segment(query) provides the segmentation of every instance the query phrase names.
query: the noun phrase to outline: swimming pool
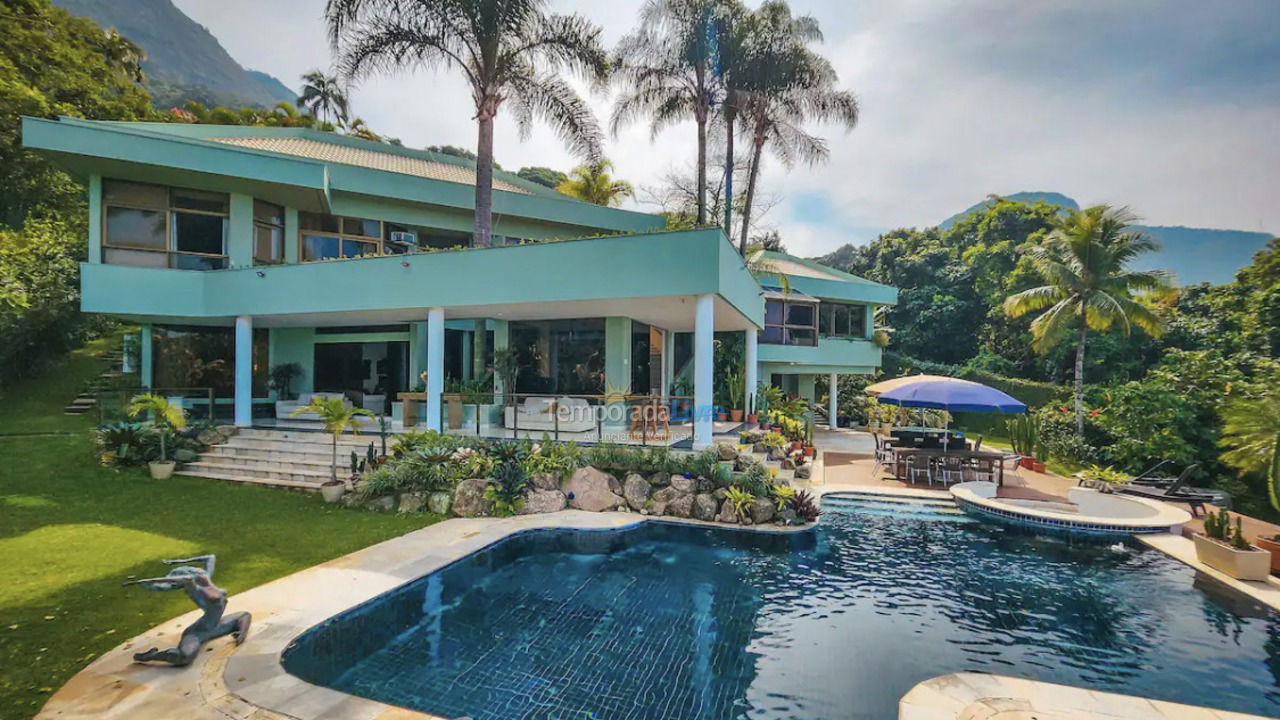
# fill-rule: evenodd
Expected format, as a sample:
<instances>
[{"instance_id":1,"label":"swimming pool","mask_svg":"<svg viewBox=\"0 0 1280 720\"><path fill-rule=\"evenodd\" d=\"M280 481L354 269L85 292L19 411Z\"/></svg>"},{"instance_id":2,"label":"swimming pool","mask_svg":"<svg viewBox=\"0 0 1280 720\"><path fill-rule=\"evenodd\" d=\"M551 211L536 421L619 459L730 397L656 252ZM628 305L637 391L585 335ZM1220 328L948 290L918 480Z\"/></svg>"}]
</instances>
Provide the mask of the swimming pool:
<instances>
[{"instance_id":1,"label":"swimming pool","mask_svg":"<svg viewBox=\"0 0 1280 720\"><path fill-rule=\"evenodd\" d=\"M285 668L304 680L361 696L447 717L498 718L632 718L638 720L706 718L895 718L897 699L917 683L953 671L984 671L1273 716L1280 715L1280 618L1229 596L1193 588L1194 572L1157 552L1109 542L1073 541L970 520L938 503L827 498L819 528L786 536L650 523L622 532L542 531L517 535L341 615L303 634L284 654Z\"/></svg>"}]
</instances>

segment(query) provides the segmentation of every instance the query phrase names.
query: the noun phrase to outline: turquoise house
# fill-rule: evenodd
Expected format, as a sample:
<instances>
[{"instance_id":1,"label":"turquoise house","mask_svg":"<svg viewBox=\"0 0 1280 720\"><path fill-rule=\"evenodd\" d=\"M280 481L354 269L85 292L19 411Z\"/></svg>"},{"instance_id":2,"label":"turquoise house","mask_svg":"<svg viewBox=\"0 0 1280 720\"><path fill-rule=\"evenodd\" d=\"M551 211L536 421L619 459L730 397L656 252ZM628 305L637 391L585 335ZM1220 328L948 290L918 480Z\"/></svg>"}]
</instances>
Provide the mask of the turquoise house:
<instances>
[{"instance_id":1,"label":"turquoise house","mask_svg":"<svg viewBox=\"0 0 1280 720\"><path fill-rule=\"evenodd\" d=\"M881 352L871 340L874 308L896 302L896 290L799 258L767 253L768 272L755 277L718 228L666 232L661 216L582 203L506 172L494 172L494 247L471 247L474 167L464 159L305 129L23 118L23 141L88 187L88 260L82 267L82 309L141 324L141 382L158 390L212 387L241 426L280 418L315 392L341 393L352 402L403 419L405 400L422 406L421 424L441 430L450 421L446 391L493 372L495 352L519 362L514 388L494 388L526 398L576 396L616 403L624 395L672 396L674 387L692 388L693 446L711 443L716 333L744 334L746 395L720 403L752 408L758 381L811 397L816 376L874 372ZM298 371L287 388L271 387L271 368L294 364ZM507 423L499 413L480 422Z\"/></svg>"}]
</instances>

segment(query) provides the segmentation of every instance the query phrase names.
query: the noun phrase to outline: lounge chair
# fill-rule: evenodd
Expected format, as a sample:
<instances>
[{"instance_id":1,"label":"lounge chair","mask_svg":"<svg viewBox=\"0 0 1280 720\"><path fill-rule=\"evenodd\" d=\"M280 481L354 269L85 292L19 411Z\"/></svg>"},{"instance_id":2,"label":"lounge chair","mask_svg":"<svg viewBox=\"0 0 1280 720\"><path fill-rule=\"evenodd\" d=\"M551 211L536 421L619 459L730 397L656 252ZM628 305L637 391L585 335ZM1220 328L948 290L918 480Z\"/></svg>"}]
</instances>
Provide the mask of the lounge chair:
<instances>
[{"instance_id":1,"label":"lounge chair","mask_svg":"<svg viewBox=\"0 0 1280 720\"><path fill-rule=\"evenodd\" d=\"M1120 492L1131 495L1173 503L1183 503L1189 506L1194 516L1198 516L1204 510L1204 506L1214 502L1216 498L1211 494L1189 491L1185 487L1187 480L1199 468L1199 464L1193 464L1184 469L1180 475L1170 484L1166 487L1136 483L1131 483L1120 488Z\"/></svg>"}]
</instances>

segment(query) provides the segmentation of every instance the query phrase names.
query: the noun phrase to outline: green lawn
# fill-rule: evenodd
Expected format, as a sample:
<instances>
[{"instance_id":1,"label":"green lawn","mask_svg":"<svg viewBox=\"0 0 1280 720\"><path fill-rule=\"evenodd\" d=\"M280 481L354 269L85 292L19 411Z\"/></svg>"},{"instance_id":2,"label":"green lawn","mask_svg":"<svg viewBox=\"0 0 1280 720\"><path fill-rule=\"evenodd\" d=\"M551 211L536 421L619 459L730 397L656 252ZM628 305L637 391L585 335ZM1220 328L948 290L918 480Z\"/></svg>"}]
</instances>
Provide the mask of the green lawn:
<instances>
[{"instance_id":1,"label":"green lawn","mask_svg":"<svg viewBox=\"0 0 1280 720\"><path fill-rule=\"evenodd\" d=\"M56 689L93 658L126 639L193 607L182 593L153 593L119 586L123 579L164 574L161 558L208 553L218 554L217 584L234 593L426 525L439 518L426 515L386 515L326 506L318 496L189 478L154 481L142 470L118 471L97 466L88 430L94 418L62 416L61 409L83 380L100 372L100 363L89 351L78 354L45 378L3 399L6 411L0 422L0 432L79 431L69 435L0 438L0 627L0 719L30 718Z\"/></svg>"}]
</instances>

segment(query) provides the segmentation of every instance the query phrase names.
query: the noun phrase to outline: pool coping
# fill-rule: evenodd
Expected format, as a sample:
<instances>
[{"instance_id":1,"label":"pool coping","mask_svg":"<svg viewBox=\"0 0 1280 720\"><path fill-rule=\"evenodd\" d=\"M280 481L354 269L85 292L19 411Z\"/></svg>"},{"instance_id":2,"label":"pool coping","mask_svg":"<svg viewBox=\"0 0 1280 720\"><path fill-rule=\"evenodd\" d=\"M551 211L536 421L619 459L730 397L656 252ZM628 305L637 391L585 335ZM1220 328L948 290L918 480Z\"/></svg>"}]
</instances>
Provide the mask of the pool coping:
<instances>
[{"instance_id":1,"label":"pool coping","mask_svg":"<svg viewBox=\"0 0 1280 720\"><path fill-rule=\"evenodd\" d=\"M812 531L817 525L784 527L775 525L741 526L679 518L643 516L635 513L567 511L502 518L458 518L447 520L283 577L230 597L228 611L251 611L254 623L248 639L238 648L229 638L214 640L189 668L177 668L133 663L131 654L145 648L171 646L181 630L200 616L199 610L184 614L127 641L97 658L58 690L36 716L36 720L99 718L106 720L180 716L185 720L322 720L444 720L434 716L314 685L286 673L280 659L284 651L300 634L344 612L514 535L541 530L621 531L649 523L678 524L737 532L791 534Z\"/></svg>"},{"instance_id":2,"label":"pool coping","mask_svg":"<svg viewBox=\"0 0 1280 720\"><path fill-rule=\"evenodd\" d=\"M1043 509L1016 503L998 497L981 495L978 490L996 491L995 483L979 482L966 482L950 487L950 493L964 510L972 509L1016 521L1058 528L1115 535L1158 533L1166 533L1178 530L1192 519L1190 513L1163 502L1131 496L1116 496L1118 500L1149 508L1155 512L1155 516L1142 518L1119 518L1080 514L1051 509ZM1110 496L1091 489L1073 488L1071 492L1091 493L1104 497Z\"/></svg>"}]
</instances>

